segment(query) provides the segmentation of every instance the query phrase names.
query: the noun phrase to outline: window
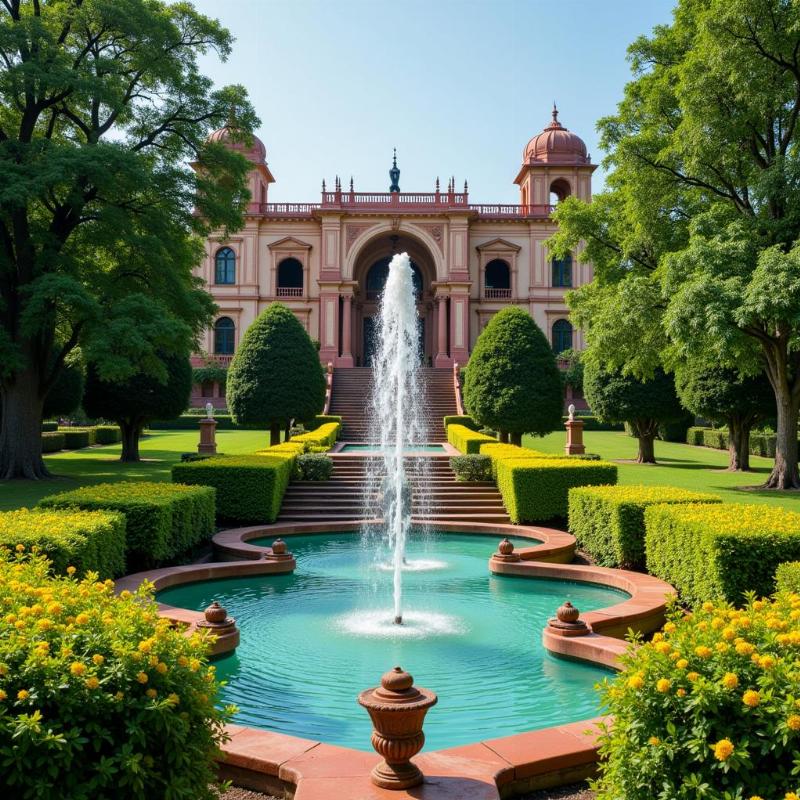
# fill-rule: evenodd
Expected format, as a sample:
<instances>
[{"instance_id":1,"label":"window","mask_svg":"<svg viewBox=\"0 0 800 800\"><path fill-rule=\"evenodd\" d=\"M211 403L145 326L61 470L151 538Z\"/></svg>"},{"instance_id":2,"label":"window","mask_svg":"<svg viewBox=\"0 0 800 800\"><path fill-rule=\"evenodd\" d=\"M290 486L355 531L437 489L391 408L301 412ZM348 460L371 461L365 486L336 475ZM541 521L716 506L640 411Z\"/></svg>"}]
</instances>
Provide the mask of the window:
<instances>
[{"instance_id":1,"label":"window","mask_svg":"<svg viewBox=\"0 0 800 800\"><path fill-rule=\"evenodd\" d=\"M220 355L233 355L235 347L235 324L229 317L221 317L216 322L214 328L214 353Z\"/></svg>"},{"instance_id":2,"label":"window","mask_svg":"<svg viewBox=\"0 0 800 800\"><path fill-rule=\"evenodd\" d=\"M560 178L555 180L551 183L549 192L550 200L550 204L554 206L565 199L567 197L571 195L571 187L568 181L562 178Z\"/></svg>"},{"instance_id":3,"label":"window","mask_svg":"<svg viewBox=\"0 0 800 800\"><path fill-rule=\"evenodd\" d=\"M210 398L214 396L214 391L213 393L214 386L213 382L203 382L201 385L201 396L204 398Z\"/></svg>"},{"instance_id":4,"label":"window","mask_svg":"<svg viewBox=\"0 0 800 800\"><path fill-rule=\"evenodd\" d=\"M224 247L217 252L215 258L215 284L220 285L227 285L235 283L235 269L236 257L232 249L228 247Z\"/></svg>"},{"instance_id":5,"label":"window","mask_svg":"<svg viewBox=\"0 0 800 800\"><path fill-rule=\"evenodd\" d=\"M303 293L303 267L301 263L298 259L290 257L283 260L278 264L277 279L277 292L278 296L294 296L301 297Z\"/></svg>"},{"instance_id":6,"label":"window","mask_svg":"<svg viewBox=\"0 0 800 800\"><path fill-rule=\"evenodd\" d=\"M510 273L510 268L507 262L501 259L495 259L490 261L486 264L484 272L485 280L485 296L490 299L493 298L508 298L511 296Z\"/></svg>"},{"instance_id":7,"label":"window","mask_svg":"<svg viewBox=\"0 0 800 800\"><path fill-rule=\"evenodd\" d=\"M552 287L572 287L572 260L569 254L563 259L553 259L552 264Z\"/></svg>"},{"instance_id":8,"label":"window","mask_svg":"<svg viewBox=\"0 0 800 800\"><path fill-rule=\"evenodd\" d=\"M564 319L560 319L555 321L552 327L552 347L556 356L566 350L572 349L573 345L573 328L569 321Z\"/></svg>"}]
</instances>

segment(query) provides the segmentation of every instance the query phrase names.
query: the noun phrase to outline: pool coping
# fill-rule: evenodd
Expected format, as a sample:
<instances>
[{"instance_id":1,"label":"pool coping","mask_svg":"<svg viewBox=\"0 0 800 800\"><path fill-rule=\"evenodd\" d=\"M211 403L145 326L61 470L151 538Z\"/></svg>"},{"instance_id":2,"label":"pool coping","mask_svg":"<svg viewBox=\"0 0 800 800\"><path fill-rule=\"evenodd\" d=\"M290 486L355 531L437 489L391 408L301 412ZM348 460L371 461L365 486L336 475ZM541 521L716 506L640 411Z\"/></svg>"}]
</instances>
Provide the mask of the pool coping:
<instances>
[{"instance_id":1,"label":"pool coping","mask_svg":"<svg viewBox=\"0 0 800 800\"><path fill-rule=\"evenodd\" d=\"M492 800L584 779L594 774L598 757L597 740L604 718L596 718L420 754L414 761L426 775L424 785L405 791L390 791L375 787L368 774L380 759L377 754L239 725L229 725L219 764L221 776L241 786L296 800L483 800ZM663 625L667 601L676 592L669 584L645 574L567 562L574 556L575 538L562 531L539 527L489 523L429 522L435 530L534 539L541 543L517 550L521 560L509 562L490 557L488 567L493 574L533 578L548 578L596 584L625 591L630 597L612 606L581 615L590 632L583 636L563 636L546 627L541 635L545 649L556 655L588 662L609 668L619 668L619 657L630 647L623 639L629 628L646 633ZM116 591L133 590L147 579L159 590L189 582L244 575L283 574L295 569L294 559L276 560L271 548L248 544L248 539L328 532L361 531L364 519L331 523L277 523L225 530L213 536L215 551L226 560L158 569L127 576L116 582ZM194 630L203 614L159 603L159 613ZM229 651L235 644L218 640L212 648L212 656Z\"/></svg>"}]
</instances>

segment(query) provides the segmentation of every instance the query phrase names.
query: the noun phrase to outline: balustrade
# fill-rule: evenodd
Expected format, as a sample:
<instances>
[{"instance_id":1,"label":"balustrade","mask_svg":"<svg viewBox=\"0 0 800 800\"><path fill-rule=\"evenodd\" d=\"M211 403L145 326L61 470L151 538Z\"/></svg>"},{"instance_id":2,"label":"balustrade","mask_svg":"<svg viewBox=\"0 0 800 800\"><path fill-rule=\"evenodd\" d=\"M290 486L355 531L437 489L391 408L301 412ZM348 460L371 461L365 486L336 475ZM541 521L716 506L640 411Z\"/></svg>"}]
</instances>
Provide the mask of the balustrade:
<instances>
[{"instance_id":1,"label":"balustrade","mask_svg":"<svg viewBox=\"0 0 800 800\"><path fill-rule=\"evenodd\" d=\"M511 288L485 288L485 299L511 299Z\"/></svg>"},{"instance_id":2,"label":"balustrade","mask_svg":"<svg viewBox=\"0 0 800 800\"><path fill-rule=\"evenodd\" d=\"M277 287L277 297L303 297L303 287Z\"/></svg>"}]
</instances>

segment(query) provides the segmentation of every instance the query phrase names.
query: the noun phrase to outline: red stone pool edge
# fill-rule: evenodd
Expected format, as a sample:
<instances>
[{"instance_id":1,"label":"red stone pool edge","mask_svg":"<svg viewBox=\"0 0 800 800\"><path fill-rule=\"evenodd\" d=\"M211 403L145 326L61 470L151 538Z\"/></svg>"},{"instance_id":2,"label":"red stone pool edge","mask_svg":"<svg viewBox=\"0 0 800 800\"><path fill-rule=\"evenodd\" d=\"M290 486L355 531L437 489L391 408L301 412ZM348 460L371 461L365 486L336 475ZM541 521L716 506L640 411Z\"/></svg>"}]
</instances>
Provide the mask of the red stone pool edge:
<instances>
[{"instance_id":1,"label":"red stone pool edge","mask_svg":"<svg viewBox=\"0 0 800 800\"><path fill-rule=\"evenodd\" d=\"M230 740L222 748L220 775L241 786L296 800L493 800L584 779L594 773L597 760L597 736L602 717L443 750L422 753L413 760L425 774L424 785L404 791L382 790L371 783L369 773L381 759L378 755L268 731L229 724ZM489 570L496 574L586 582L622 590L631 596L617 604L581 615L591 632L583 636L564 637L544 628L543 646L555 654L614 668L629 645L622 639L630 628L646 634L662 626L668 598L676 593L671 585L645 574L572 563L576 540L568 533L548 528L484 523L435 523L429 525L436 530L536 540L537 544L516 550L521 560L512 562L489 558ZM163 568L124 577L116 582L116 591L133 590L145 579L153 583L157 591L185 583L248 575L279 574L294 571L295 559L281 560L270 548L248 544L249 540L327 532L359 531L365 523L356 520L348 522L263 525L225 530L214 537L214 548L221 561ZM200 613L159 603L159 612L165 617L193 628L204 616ZM229 651L238 645L238 634L218 638L211 650L215 656Z\"/></svg>"}]
</instances>

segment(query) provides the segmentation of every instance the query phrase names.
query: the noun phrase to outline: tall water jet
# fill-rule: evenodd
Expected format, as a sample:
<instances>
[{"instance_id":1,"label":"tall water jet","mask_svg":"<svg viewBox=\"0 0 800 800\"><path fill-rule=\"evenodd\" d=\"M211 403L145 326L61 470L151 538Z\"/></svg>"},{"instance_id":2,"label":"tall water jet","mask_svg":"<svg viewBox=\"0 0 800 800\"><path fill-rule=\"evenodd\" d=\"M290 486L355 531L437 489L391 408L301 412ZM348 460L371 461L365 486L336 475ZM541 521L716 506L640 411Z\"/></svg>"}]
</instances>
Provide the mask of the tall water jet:
<instances>
[{"instance_id":1,"label":"tall water jet","mask_svg":"<svg viewBox=\"0 0 800 800\"><path fill-rule=\"evenodd\" d=\"M425 441L424 408L418 374L421 357L418 329L419 325L411 264L408 253L394 255L389 267L388 277L381 297L375 332L376 340L373 361L372 424L371 439L378 444L380 455L371 466L371 484L375 486L378 472L382 475L379 493L386 532L392 551L394 606L394 623L402 624L402 574L405 557L405 544L411 521L412 488L408 480L404 452L409 445Z\"/></svg>"}]
</instances>

